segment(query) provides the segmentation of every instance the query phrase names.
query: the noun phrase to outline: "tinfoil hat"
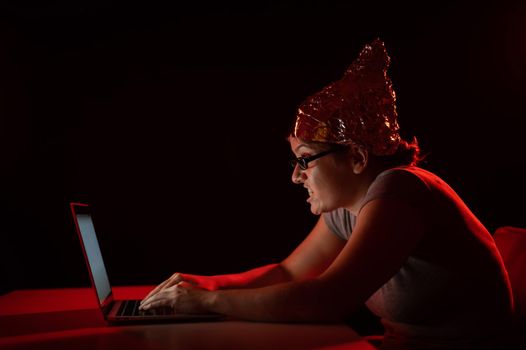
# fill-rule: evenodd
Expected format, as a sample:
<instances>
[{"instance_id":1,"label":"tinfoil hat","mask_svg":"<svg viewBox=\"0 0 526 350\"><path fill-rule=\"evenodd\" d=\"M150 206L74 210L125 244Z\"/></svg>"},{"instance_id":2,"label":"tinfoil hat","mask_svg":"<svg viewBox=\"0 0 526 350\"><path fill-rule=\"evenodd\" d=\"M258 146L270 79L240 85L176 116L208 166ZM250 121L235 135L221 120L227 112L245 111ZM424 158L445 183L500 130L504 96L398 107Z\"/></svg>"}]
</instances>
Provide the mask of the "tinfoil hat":
<instances>
[{"instance_id":1,"label":"tinfoil hat","mask_svg":"<svg viewBox=\"0 0 526 350\"><path fill-rule=\"evenodd\" d=\"M384 43L379 39L375 39L372 43L365 46L360 53L358 58L351 64L341 79L328 85L319 92L307 98L300 106L297 113L294 131L294 136L305 141L310 141L341 144L357 143L368 147L374 155L389 155L395 152L401 139L399 133L399 126L397 121L396 98L391 81L387 74L390 61Z\"/></svg>"}]
</instances>

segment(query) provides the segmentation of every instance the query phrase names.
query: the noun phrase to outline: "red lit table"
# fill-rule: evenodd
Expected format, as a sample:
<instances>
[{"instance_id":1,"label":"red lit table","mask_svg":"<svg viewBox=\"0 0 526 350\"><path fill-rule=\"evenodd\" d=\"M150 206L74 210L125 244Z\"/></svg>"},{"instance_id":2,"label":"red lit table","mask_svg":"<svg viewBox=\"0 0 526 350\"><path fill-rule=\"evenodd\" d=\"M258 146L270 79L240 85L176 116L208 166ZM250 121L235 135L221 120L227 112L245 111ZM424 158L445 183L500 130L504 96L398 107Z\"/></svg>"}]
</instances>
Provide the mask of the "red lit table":
<instances>
[{"instance_id":1,"label":"red lit table","mask_svg":"<svg viewBox=\"0 0 526 350\"><path fill-rule=\"evenodd\" d=\"M40 349L125 349L129 350L140 349L277 349L371 350L375 348L346 325L317 325L262 323L231 320L208 322L180 323L121 326L107 326L98 309L93 291L87 287L66 289L20 290L0 296L0 349ZM153 287L114 287L114 294L117 299L128 298L141 298Z\"/></svg>"}]
</instances>

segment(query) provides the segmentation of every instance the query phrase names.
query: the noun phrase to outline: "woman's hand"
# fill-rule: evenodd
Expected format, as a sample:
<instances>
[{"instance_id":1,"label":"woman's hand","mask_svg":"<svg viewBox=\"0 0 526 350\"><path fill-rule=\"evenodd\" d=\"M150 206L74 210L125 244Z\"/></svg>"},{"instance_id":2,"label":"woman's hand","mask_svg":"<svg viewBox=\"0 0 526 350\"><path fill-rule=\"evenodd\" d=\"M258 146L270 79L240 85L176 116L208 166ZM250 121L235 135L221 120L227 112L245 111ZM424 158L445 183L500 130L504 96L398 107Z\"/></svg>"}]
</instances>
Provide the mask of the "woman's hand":
<instances>
[{"instance_id":1,"label":"woman's hand","mask_svg":"<svg viewBox=\"0 0 526 350\"><path fill-rule=\"evenodd\" d=\"M179 273L175 273L169 278L160 284L155 288L141 301L140 306L141 307L146 304L144 303L154 296L161 292L185 282L193 286L193 287L211 291L218 289L217 284L213 278L208 276L202 276L186 274Z\"/></svg>"},{"instance_id":2,"label":"woman's hand","mask_svg":"<svg viewBox=\"0 0 526 350\"><path fill-rule=\"evenodd\" d=\"M174 285L166 286L155 293L150 293L140 304L140 310L147 310L152 308L169 307L178 313L186 313L191 314L206 313L210 311L207 308L209 297L210 299L212 293L201 288L197 288L188 282L181 281Z\"/></svg>"}]
</instances>

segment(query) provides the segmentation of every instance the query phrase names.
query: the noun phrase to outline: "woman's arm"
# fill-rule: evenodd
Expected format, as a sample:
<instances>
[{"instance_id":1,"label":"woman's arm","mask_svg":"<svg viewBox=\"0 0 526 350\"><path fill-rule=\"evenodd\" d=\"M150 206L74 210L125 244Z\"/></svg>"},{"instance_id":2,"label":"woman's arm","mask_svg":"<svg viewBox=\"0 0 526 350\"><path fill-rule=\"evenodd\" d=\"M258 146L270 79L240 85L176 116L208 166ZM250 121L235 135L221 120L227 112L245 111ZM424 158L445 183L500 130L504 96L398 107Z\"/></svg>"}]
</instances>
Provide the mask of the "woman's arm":
<instances>
[{"instance_id":1,"label":"woman's arm","mask_svg":"<svg viewBox=\"0 0 526 350\"><path fill-rule=\"evenodd\" d=\"M325 223L324 219L320 217L316 225L302 243L281 263L268 265L237 274L219 275L207 277L213 286L213 290L220 289L243 288L253 288L266 286L289 281L306 279L315 277L323 273L328 266L333 262L345 245L346 241L341 239L331 232Z\"/></svg>"},{"instance_id":2,"label":"woman's arm","mask_svg":"<svg viewBox=\"0 0 526 350\"><path fill-rule=\"evenodd\" d=\"M242 273L210 276L203 276L180 273L176 273L151 291L146 297L144 301L163 290L174 286L182 282L187 282L194 286L211 291L220 289L247 288L256 288L291 281L315 277L322 273L332 262L339 253L345 244L345 241L339 238L329 230L321 216L316 225L307 237L283 262L259 267Z\"/></svg>"},{"instance_id":3,"label":"woman's arm","mask_svg":"<svg viewBox=\"0 0 526 350\"><path fill-rule=\"evenodd\" d=\"M352 235L341 252L330 266L321 274L314 278L297 280L260 288L247 289L220 290L209 292L195 289L183 284L164 291L146 303L144 308L168 305L180 312L216 312L247 320L285 322L313 322L340 321L351 314L371 295L397 272L404 263L424 233L424 220L419 209L404 202L388 199L378 199L370 202L363 207Z\"/></svg>"},{"instance_id":4,"label":"woman's arm","mask_svg":"<svg viewBox=\"0 0 526 350\"><path fill-rule=\"evenodd\" d=\"M278 283L289 281L292 279L288 271L279 263L275 263L255 268L241 273L209 276L202 276L183 274L179 274L182 281L190 282L205 289L210 290L237 288L255 288Z\"/></svg>"}]
</instances>

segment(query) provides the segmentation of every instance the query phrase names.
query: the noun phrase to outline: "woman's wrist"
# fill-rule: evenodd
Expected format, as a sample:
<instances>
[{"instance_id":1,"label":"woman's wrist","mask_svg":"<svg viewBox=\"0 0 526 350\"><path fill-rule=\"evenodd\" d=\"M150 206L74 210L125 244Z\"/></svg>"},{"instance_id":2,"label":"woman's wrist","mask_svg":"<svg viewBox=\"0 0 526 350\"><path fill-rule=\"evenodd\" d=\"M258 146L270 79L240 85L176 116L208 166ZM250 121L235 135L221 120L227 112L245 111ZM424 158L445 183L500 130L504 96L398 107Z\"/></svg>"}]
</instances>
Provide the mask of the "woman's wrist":
<instances>
[{"instance_id":1,"label":"woman's wrist","mask_svg":"<svg viewBox=\"0 0 526 350\"><path fill-rule=\"evenodd\" d=\"M219 303L221 291L217 290L213 290L215 291L209 291L204 293L204 298L202 302L203 302L204 309L208 310L208 312L221 313L220 310Z\"/></svg>"},{"instance_id":2,"label":"woman's wrist","mask_svg":"<svg viewBox=\"0 0 526 350\"><path fill-rule=\"evenodd\" d=\"M208 282L209 284L207 289L210 291L216 291L216 290L224 288L227 284L225 280L225 276L223 275L216 275L214 276L210 276Z\"/></svg>"}]
</instances>

